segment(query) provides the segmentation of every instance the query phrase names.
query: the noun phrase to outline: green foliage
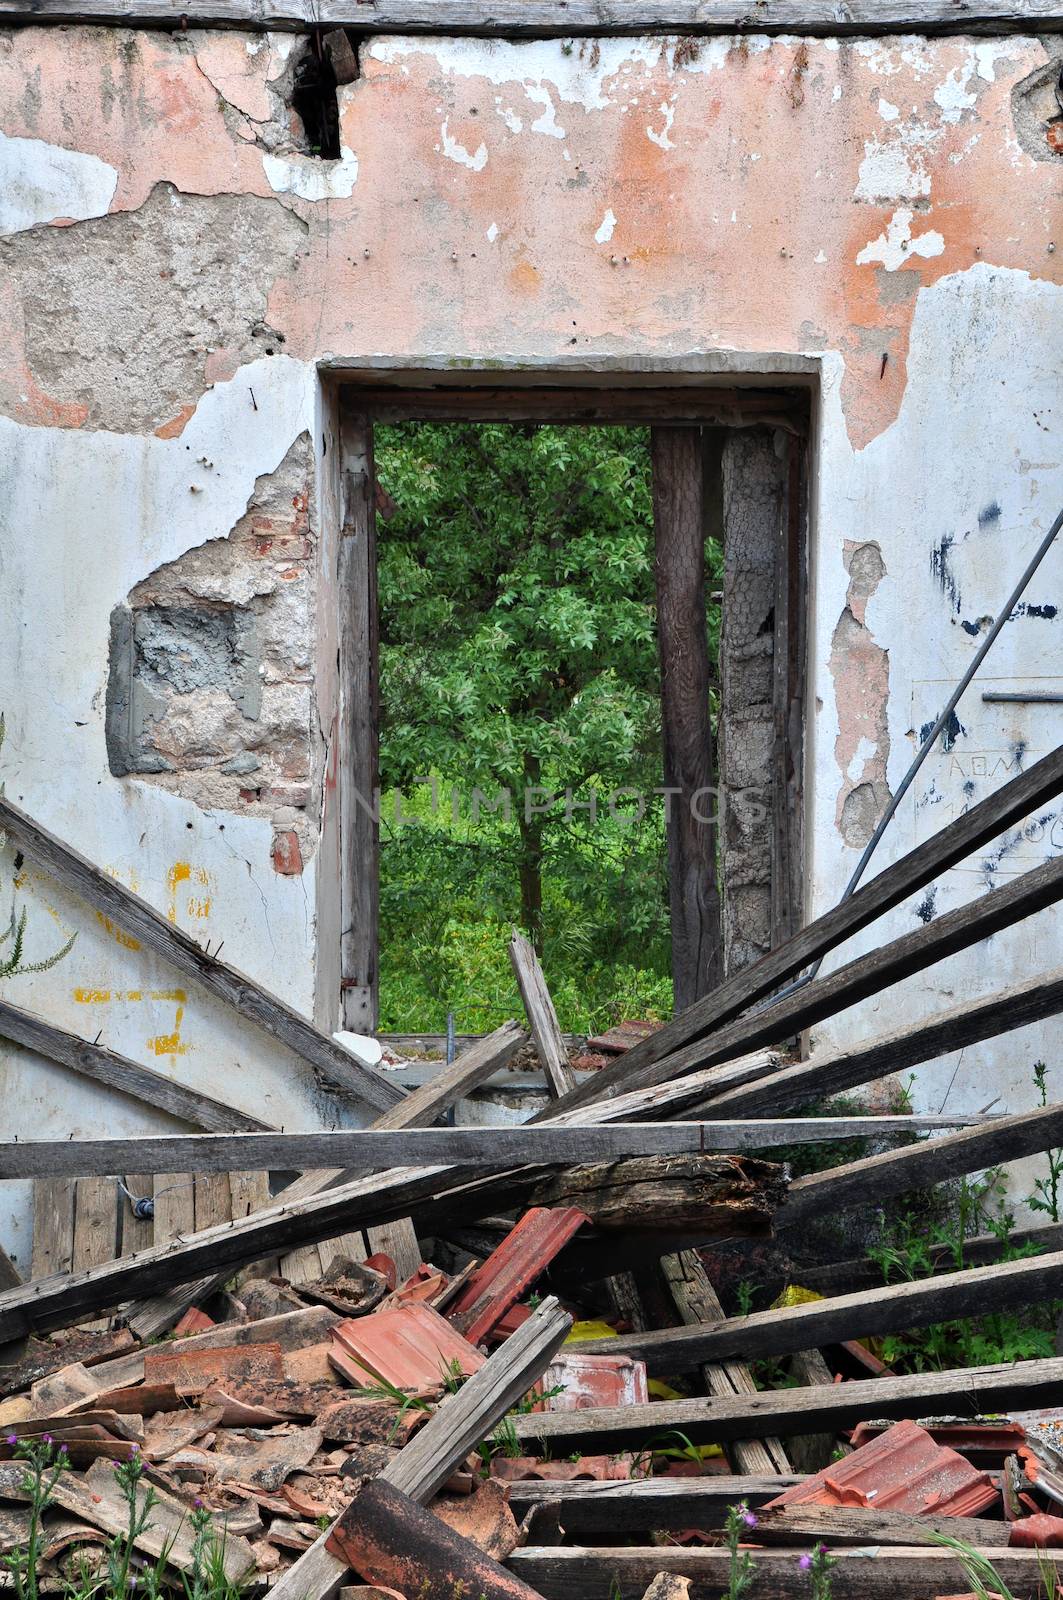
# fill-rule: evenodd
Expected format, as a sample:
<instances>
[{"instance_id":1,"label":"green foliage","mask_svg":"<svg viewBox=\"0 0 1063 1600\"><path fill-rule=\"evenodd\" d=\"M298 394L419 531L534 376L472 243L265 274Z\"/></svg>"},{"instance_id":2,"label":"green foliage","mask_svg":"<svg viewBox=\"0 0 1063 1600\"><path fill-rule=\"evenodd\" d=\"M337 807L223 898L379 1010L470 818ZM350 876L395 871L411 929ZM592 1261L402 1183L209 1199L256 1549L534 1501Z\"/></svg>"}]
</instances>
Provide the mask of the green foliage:
<instances>
[{"instance_id":1,"label":"green foliage","mask_svg":"<svg viewBox=\"0 0 1063 1600\"><path fill-rule=\"evenodd\" d=\"M756 1515L750 1510L746 1501L728 1508L724 1531L725 1537L724 1542L729 1553L728 1584L725 1594L725 1600L740 1600L751 1591L755 1578L755 1562L749 1551L740 1549L741 1543L757 1525Z\"/></svg>"},{"instance_id":2,"label":"green foliage","mask_svg":"<svg viewBox=\"0 0 1063 1600\"><path fill-rule=\"evenodd\" d=\"M159 1501L153 1486L143 1484L144 1464L135 1445L130 1458L115 1465L115 1481L126 1507L126 1528L106 1542L101 1565L90 1565L83 1554L61 1581L64 1600L124 1600L134 1592L152 1600L174 1595L174 1578L167 1564L172 1541L166 1542L155 1562L144 1562L135 1544L152 1526L151 1513ZM8 1438L23 1465L22 1488L30 1506L27 1544L0 1555L0 1570L6 1571L16 1600L39 1600L39 1568L44 1513L53 1502L56 1484L68 1465L66 1445L55 1446L49 1434L32 1439ZM197 1502L188 1519L193 1532L190 1570L180 1573L178 1593L186 1600L239 1600L242 1589L225 1574L225 1546L214 1530L212 1513Z\"/></svg>"},{"instance_id":3,"label":"green foliage","mask_svg":"<svg viewBox=\"0 0 1063 1600\"><path fill-rule=\"evenodd\" d=\"M819 1543L812 1551L802 1555L799 1559L799 1566L809 1574L811 1600L832 1600L833 1586L831 1574L832 1570L837 1564L837 1559L831 1555L826 1545Z\"/></svg>"},{"instance_id":4,"label":"green foliage","mask_svg":"<svg viewBox=\"0 0 1063 1600\"><path fill-rule=\"evenodd\" d=\"M510 928L519 923L538 947L563 1028L588 1032L626 1015L668 1015L672 1006L663 807L652 793L661 783L659 680L655 632L651 477L647 432L639 429L404 423L377 431L377 474L397 508L378 537L381 634L381 1011L385 1030L438 1031L452 1008L463 1032L490 1029L520 1006L506 952Z\"/></svg>"},{"instance_id":5,"label":"green foliage","mask_svg":"<svg viewBox=\"0 0 1063 1600\"><path fill-rule=\"evenodd\" d=\"M1060 1217L1061 1185L1063 1181L1063 1149L1055 1148L1045 1152L1048 1165L1048 1173L1035 1181L1034 1192L1027 1197L1027 1202L1031 1209L1048 1215L1053 1223L1058 1224ZM1046 1107L1048 1103L1047 1082L1047 1066L1042 1060L1033 1065L1032 1074L1041 1107Z\"/></svg>"},{"instance_id":6,"label":"green foliage","mask_svg":"<svg viewBox=\"0 0 1063 1600\"><path fill-rule=\"evenodd\" d=\"M1003 1170L995 1167L974 1178L963 1178L943 1217L934 1219L907 1209L896 1218L880 1241L868 1247L868 1254L880 1266L884 1282L917 1281L941 1271L941 1253L945 1253L950 1271L963 1271L968 1264L965 1244L972 1235L986 1232L1000 1240L1000 1261L1019 1260L1039 1253L1036 1246L1011 1244L1014 1216L1006 1203L1006 1187ZM1048 1357L1054 1354L1054 1331L1058 1307L1048 1304L1024 1308L1021 1313L1001 1313L937 1324L884 1337L882 1348L883 1360L902 1371L917 1372Z\"/></svg>"}]
</instances>

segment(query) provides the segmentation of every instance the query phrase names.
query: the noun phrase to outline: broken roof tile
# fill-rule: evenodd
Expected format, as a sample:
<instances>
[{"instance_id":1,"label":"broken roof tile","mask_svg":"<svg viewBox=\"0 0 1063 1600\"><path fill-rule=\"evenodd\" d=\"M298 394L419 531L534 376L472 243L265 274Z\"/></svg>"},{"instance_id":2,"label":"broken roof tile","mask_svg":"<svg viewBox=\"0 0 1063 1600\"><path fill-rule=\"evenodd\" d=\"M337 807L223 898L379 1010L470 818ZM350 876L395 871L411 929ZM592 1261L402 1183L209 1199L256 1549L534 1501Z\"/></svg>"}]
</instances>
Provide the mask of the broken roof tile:
<instances>
[{"instance_id":1,"label":"broken roof tile","mask_svg":"<svg viewBox=\"0 0 1063 1600\"><path fill-rule=\"evenodd\" d=\"M919 1515L976 1516L999 1500L999 1489L987 1473L980 1472L955 1451L937 1444L928 1431L908 1419L894 1425L853 1452L769 1502L770 1506L810 1504L865 1507Z\"/></svg>"},{"instance_id":2,"label":"broken roof tile","mask_svg":"<svg viewBox=\"0 0 1063 1600\"><path fill-rule=\"evenodd\" d=\"M364 1386L380 1379L398 1388L439 1391L455 1365L461 1374L468 1376L482 1367L485 1357L444 1318L426 1305L417 1303L387 1307L363 1317L342 1321L333 1331L335 1343L332 1359L345 1375L351 1376L351 1362L359 1375L351 1380Z\"/></svg>"},{"instance_id":3,"label":"broken roof tile","mask_svg":"<svg viewBox=\"0 0 1063 1600\"><path fill-rule=\"evenodd\" d=\"M550 1208L534 1207L527 1212L471 1277L447 1309L447 1318L474 1344L479 1344L525 1291L530 1287L589 1218L576 1207Z\"/></svg>"},{"instance_id":4,"label":"broken roof tile","mask_svg":"<svg viewBox=\"0 0 1063 1600\"><path fill-rule=\"evenodd\" d=\"M647 1371L645 1363L625 1355L603 1355L581 1354L574 1350L563 1350L547 1367L537 1388L547 1397L535 1405L535 1410L566 1411L648 1403ZM550 1389L560 1389L557 1394L549 1394Z\"/></svg>"}]
</instances>

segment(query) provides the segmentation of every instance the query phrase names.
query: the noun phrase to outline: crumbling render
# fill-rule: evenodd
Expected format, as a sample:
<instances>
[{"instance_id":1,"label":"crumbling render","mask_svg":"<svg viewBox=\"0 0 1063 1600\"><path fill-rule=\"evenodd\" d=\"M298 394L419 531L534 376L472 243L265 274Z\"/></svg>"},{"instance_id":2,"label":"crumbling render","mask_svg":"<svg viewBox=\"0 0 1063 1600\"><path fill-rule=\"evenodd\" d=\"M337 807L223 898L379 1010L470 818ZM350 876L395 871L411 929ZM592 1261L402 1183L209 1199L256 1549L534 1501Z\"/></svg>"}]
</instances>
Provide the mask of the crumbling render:
<instances>
[{"instance_id":1,"label":"crumbling render","mask_svg":"<svg viewBox=\"0 0 1063 1600\"><path fill-rule=\"evenodd\" d=\"M843 561L850 579L844 608L833 633L830 662L837 700L839 729L834 750L842 778L837 807L837 826L846 844L859 849L867 843L890 798L886 775L890 744L887 712L889 691L889 652L877 643L866 623L866 607L886 572L878 542L845 541Z\"/></svg>"},{"instance_id":2,"label":"crumbling render","mask_svg":"<svg viewBox=\"0 0 1063 1600\"><path fill-rule=\"evenodd\" d=\"M122 432L156 431L165 439L179 434L203 390L249 361L284 350L284 337L267 323L267 297L277 276L291 270L308 230L281 202L245 196L210 197L181 194L168 183L159 183L141 208L67 226L32 229L1 242L0 263L21 305L26 359L32 379L54 404L68 407L84 427Z\"/></svg>"},{"instance_id":3,"label":"crumbling render","mask_svg":"<svg viewBox=\"0 0 1063 1600\"><path fill-rule=\"evenodd\" d=\"M273 862L279 872L298 872L316 843L311 808L312 659L315 537L308 511L313 466L309 436L302 434L274 473L259 478L245 513L226 538L211 539L144 578L112 613L106 725L109 764L115 776L137 776L208 808L267 815L275 827ZM213 464L203 457L196 468L209 473Z\"/></svg>"}]
</instances>

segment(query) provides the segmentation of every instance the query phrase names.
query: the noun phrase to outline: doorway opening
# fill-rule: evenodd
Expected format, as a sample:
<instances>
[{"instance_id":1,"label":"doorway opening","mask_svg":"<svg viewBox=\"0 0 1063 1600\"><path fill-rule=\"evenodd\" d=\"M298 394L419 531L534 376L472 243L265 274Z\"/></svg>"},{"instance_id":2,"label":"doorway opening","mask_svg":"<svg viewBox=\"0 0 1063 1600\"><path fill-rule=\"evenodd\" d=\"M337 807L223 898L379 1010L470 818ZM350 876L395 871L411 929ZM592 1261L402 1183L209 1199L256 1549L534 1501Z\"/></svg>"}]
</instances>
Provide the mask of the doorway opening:
<instances>
[{"instance_id":1,"label":"doorway opening","mask_svg":"<svg viewBox=\"0 0 1063 1600\"><path fill-rule=\"evenodd\" d=\"M564 1031L590 1035L628 1016L667 1018L789 933L796 919L800 876L801 690L807 393L769 389L439 389L424 391L350 389L343 393L343 516L340 558L341 995L344 1026L400 1034L440 1034L451 1011L462 1035L490 1031L519 1005L505 947L515 926L535 943Z\"/></svg>"}]
</instances>

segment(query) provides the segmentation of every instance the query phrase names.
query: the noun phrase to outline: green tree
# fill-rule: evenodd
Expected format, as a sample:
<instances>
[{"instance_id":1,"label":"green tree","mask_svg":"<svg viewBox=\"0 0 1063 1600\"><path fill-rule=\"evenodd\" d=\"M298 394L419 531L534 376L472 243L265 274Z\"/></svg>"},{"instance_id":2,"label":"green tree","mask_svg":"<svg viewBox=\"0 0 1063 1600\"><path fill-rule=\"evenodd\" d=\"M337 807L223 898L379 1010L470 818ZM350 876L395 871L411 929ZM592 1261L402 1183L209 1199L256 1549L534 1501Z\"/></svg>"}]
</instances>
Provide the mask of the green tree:
<instances>
[{"instance_id":1,"label":"green tree","mask_svg":"<svg viewBox=\"0 0 1063 1600\"><path fill-rule=\"evenodd\" d=\"M595 941L610 940L609 958L629 956L667 974L667 915L659 808L642 815L636 799L607 808L609 794L626 787L648 796L661 781L659 680L655 637L652 510L648 434L642 429L545 426L401 424L376 431L377 473L396 508L379 535L382 786L403 794L421 825L396 831L383 810L382 937L426 915L430 896L474 897L496 919L517 918L541 952L571 950L581 928ZM440 780L445 809L456 785L460 812L431 816L427 778ZM596 818L565 801L587 802L594 789L601 810ZM509 815L485 807L508 790ZM430 986L447 988L442 971Z\"/></svg>"}]
</instances>

